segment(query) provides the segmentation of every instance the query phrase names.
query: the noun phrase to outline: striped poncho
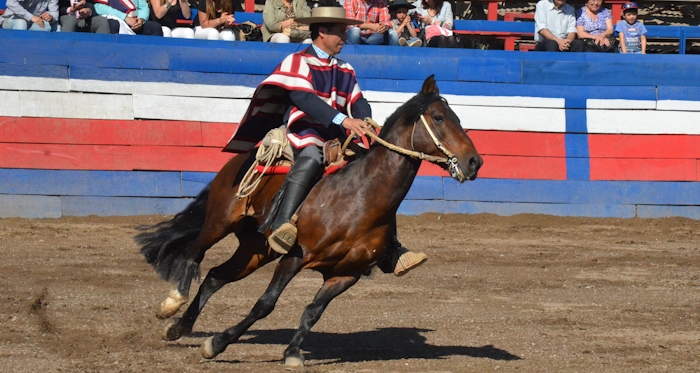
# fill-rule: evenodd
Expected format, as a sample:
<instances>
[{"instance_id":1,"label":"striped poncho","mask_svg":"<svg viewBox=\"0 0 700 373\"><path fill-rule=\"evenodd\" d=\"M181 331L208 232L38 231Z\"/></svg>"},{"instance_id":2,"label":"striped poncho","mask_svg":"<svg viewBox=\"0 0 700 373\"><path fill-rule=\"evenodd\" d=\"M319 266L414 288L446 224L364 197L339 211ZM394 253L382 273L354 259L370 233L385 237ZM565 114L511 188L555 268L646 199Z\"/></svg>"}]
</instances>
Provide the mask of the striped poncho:
<instances>
[{"instance_id":1,"label":"striped poncho","mask_svg":"<svg viewBox=\"0 0 700 373\"><path fill-rule=\"evenodd\" d=\"M269 130L281 126L288 111L287 137L294 148L303 148L310 145L323 146L324 142L343 134L339 127L335 125L328 127L295 107L288 98L289 91L304 91L313 93L330 106L352 118L351 107L362 95L352 67L347 63L333 57L326 59L317 57L312 47L306 50L287 56L271 75L266 78L256 90L245 115L224 151L239 153L249 151L262 139Z\"/></svg>"}]
</instances>

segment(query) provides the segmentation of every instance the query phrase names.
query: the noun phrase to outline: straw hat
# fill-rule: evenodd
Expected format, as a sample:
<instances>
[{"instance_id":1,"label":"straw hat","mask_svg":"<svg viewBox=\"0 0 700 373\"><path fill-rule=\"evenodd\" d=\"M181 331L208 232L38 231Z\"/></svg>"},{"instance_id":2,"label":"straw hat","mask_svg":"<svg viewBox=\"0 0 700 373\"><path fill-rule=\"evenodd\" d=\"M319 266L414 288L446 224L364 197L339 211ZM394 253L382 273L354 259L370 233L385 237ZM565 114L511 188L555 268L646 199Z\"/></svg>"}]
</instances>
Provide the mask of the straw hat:
<instances>
[{"instance_id":1,"label":"straw hat","mask_svg":"<svg viewBox=\"0 0 700 373\"><path fill-rule=\"evenodd\" d=\"M329 23L338 23L348 25L353 25L362 24L362 21L351 19L347 19L345 9L341 7L317 7L312 9L311 13L311 17L299 18L295 18L295 22L302 24Z\"/></svg>"}]
</instances>

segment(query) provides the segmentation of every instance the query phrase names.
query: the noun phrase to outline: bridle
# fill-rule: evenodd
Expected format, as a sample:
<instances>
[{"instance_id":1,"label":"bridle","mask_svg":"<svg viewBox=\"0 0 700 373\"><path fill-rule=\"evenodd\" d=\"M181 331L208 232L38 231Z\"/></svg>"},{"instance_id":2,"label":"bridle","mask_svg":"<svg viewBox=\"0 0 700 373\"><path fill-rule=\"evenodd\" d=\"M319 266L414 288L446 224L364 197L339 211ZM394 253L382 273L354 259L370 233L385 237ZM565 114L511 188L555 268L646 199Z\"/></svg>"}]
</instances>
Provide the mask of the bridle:
<instances>
[{"instance_id":1,"label":"bridle","mask_svg":"<svg viewBox=\"0 0 700 373\"><path fill-rule=\"evenodd\" d=\"M365 134L379 144L393 151L416 159L425 160L434 164L445 163L451 176L461 183L466 180L466 176L458 163L456 156L443 146L442 142L436 136L425 119L422 113L420 119L438 150L443 153L445 157L434 156L413 150L406 149L387 142L372 132L366 132ZM368 117L365 122L378 129L382 128L374 120ZM342 148L344 152L354 136L354 132L346 140ZM418 120L414 124L411 139L411 144L413 149L413 137Z\"/></svg>"}]
</instances>

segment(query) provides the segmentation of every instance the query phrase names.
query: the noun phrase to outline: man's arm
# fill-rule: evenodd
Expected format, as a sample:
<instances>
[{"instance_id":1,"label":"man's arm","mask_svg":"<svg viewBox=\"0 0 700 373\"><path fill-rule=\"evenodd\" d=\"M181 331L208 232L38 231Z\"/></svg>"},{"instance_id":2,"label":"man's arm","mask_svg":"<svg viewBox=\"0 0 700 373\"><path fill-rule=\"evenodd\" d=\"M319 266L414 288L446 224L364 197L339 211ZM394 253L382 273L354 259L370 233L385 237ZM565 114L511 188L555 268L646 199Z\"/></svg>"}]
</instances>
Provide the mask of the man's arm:
<instances>
[{"instance_id":1,"label":"man's arm","mask_svg":"<svg viewBox=\"0 0 700 373\"><path fill-rule=\"evenodd\" d=\"M109 6L106 0L96 0L95 6L95 10L98 15L105 16L110 15L114 16L123 20L126 18L126 14L113 8L114 7Z\"/></svg>"},{"instance_id":2,"label":"man's arm","mask_svg":"<svg viewBox=\"0 0 700 373\"><path fill-rule=\"evenodd\" d=\"M291 91L289 94L290 99L294 105L302 111L322 124L326 127L330 127L333 123L333 119L341 112L333 108L312 92L298 91Z\"/></svg>"},{"instance_id":3,"label":"man's arm","mask_svg":"<svg viewBox=\"0 0 700 373\"><path fill-rule=\"evenodd\" d=\"M388 30L392 28L391 21L391 17L386 2L385 5L380 11L380 15L379 18L378 23L386 26Z\"/></svg>"},{"instance_id":4,"label":"man's arm","mask_svg":"<svg viewBox=\"0 0 700 373\"><path fill-rule=\"evenodd\" d=\"M51 17L52 17L54 22L58 22L59 20L59 11L58 0L50 0L48 7L48 12Z\"/></svg>"},{"instance_id":5,"label":"man's arm","mask_svg":"<svg viewBox=\"0 0 700 373\"><path fill-rule=\"evenodd\" d=\"M330 106L316 95L314 93L301 91L291 91L289 94L290 99L295 106L308 115L315 119L322 124L327 127L333 124L341 125L346 116ZM366 99L362 97L352 104L351 109L354 118L362 120L367 117L371 117L371 107Z\"/></svg>"},{"instance_id":6,"label":"man's arm","mask_svg":"<svg viewBox=\"0 0 700 373\"><path fill-rule=\"evenodd\" d=\"M137 18L141 19L145 22L149 20L150 13L150 9L147 0L135 0L135 4L137 9Z\"/></svg>"},{"instance_id":7,"label":"man's arm","mask_svg":"<svg viewBox=\"0 0 700 373\"><path fill-rule=\"evenodd\" d=\"M34 15L29 12L23 7L20 4L17 0L7 0L6 3L6 8L10 10L16 15L24 19L28 22L30 22L34 16Z\"/></svg>"}]
</instances>

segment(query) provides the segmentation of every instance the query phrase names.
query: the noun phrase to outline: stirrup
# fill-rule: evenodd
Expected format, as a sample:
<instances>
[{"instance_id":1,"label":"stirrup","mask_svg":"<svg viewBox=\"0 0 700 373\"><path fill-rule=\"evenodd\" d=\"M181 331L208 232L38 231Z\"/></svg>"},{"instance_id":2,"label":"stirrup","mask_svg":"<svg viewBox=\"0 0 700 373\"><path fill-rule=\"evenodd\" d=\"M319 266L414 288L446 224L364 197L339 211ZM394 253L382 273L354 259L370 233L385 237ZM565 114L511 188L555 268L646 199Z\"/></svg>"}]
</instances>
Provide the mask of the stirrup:
<instances>
[{"instance_id":1,"label":"stirrup","mask_svg":"<svg viewBox=\"0 0 700 373\"><path fill-rule=\"evenodd\" d=\"M392 256L392 261L395 261L394 274L399 277L404 275L413 269L419 266L425 262L428 258L426 254L422 253L416 253L412 252L405 248L406 247L400 246L395 252Z\"/></svg>"},{"instance_id":2,"label":"stirrup","mask_svg":"<svg viewBox=\"0 0 700 373\"><path fill-rule=\"evenodd\" d=\"M294 246L296 242L297 238L297 230L296 226L290 223L285 223L279 227L279 228L272 232L268 238L268 242L271 248L275 251L281 254L287 254Z\"/></svg>"}]
</instances>

